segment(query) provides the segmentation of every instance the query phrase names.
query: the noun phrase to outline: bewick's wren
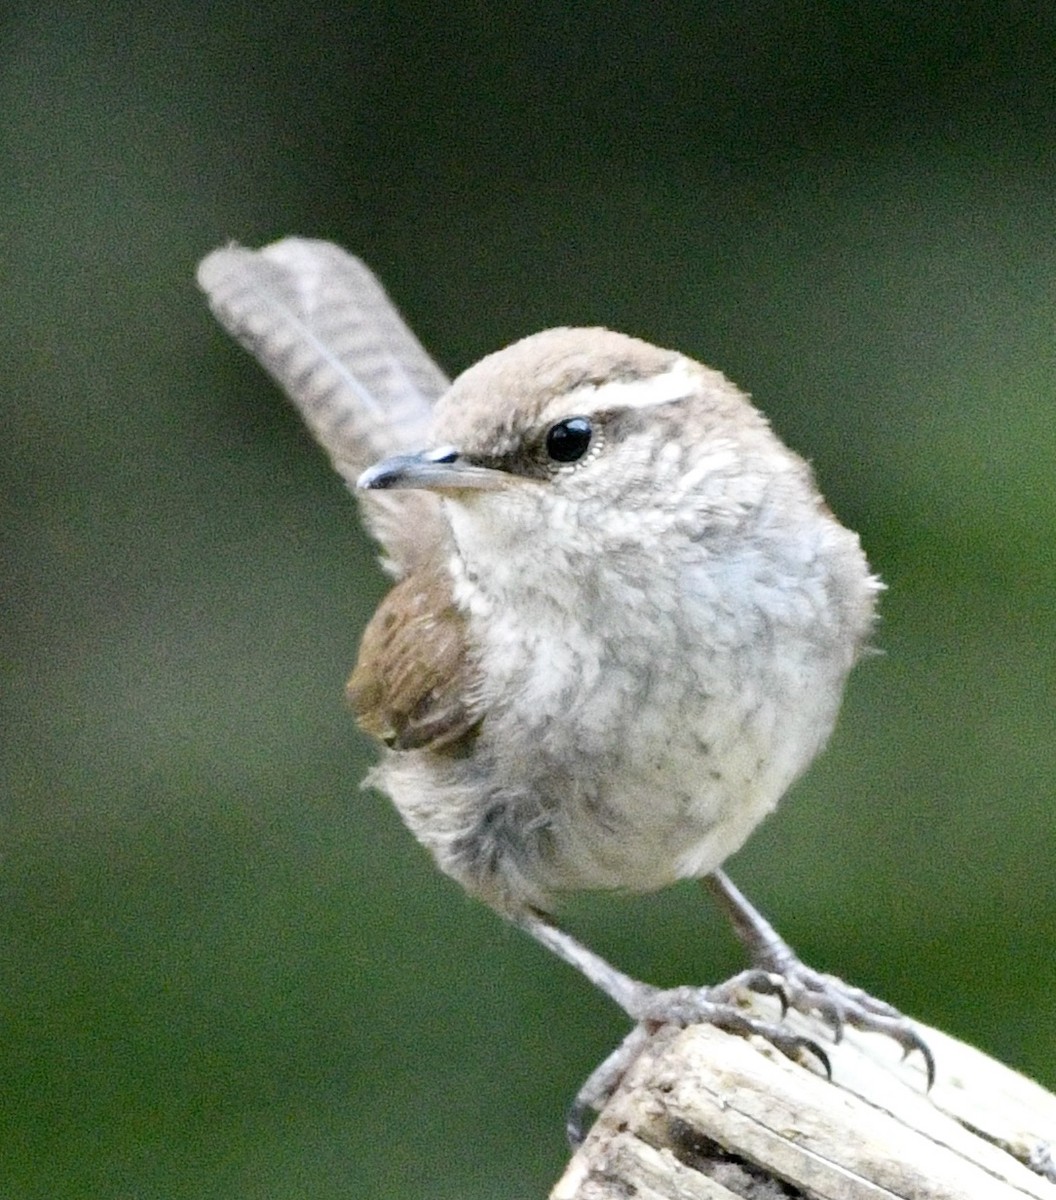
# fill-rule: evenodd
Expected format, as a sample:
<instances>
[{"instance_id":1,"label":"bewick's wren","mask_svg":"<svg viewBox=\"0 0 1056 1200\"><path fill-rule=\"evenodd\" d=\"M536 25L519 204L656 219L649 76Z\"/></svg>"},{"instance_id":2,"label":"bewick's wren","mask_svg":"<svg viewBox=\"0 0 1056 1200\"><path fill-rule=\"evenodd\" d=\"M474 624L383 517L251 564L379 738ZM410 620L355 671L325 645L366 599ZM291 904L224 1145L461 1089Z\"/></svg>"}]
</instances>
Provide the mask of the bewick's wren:
<instances>
[{"instance_id":1,"label":"bewick's wren","mask_svg":"<svg viewBox=\"0 0 1056 1200\"><path fill-rule=\"evenodd\" d=\"M366 630L348 693L361 724L388 747L372 777L443 871L587 973L639 1022L707 1019L736 1030L761 1030L788 1051L803 1042L743 1017L726 988L658 990L622 975L555 927L548 916L564 892L582 889L652 890L686 877L704 877L732 915L757 967L744 981L781 990L786 1002L894 1035L906 1049L928 1050L894 1010L804 966L718 870L818 753L833 728L845 680L871 633L878 585L854 536L828 510L804 461L786 448L746 397L722 376L676 353L604 329L555 329L526 338L472 366L449 387L363 264L328 244L289 239L257 252L231 247L205 259L198 276L220 321L277 376L360 499L397 582ZM584 1095L599 1101L624 1062L615 1059Z\"/></svg>"}]
</instances>

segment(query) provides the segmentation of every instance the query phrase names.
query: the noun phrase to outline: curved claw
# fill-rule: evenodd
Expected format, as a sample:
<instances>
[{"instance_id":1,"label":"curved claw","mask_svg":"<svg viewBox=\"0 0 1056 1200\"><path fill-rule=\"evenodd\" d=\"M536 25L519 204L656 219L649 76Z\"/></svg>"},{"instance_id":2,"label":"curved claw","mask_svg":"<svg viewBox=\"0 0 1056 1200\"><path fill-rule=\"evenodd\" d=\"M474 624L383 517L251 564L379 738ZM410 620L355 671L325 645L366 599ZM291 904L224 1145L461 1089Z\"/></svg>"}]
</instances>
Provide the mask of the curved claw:
<instances>
[{"instance_id":1,"label":"curved claw","mask_svg":"<svg viewBox=\"0 0 1056 1200\"><path fill-rule=\"evenodd\" d=\"M903 1062L914 1051L920 1054L924 1062L926 1073L926 1090L930 1091L935 1084L936 1076L936 1066L934 1056L928 1044L913 1027L903 1023L899 1023L898 1027L888 1031L889 1034L903 1050Z\"/></svg>"},{"instance_id":2,"label":"curved claw","mask_svg":"<svg viewBox=\"0 0 1056 1200\"><path fill-rule=\"evenodd\" d=\"M832 1031L834 1043L838 1044L842 1041L844 1028L848 1021L848 1011L846 1006L838 1001L833 997L821 993L810 994L807 998L810 1010L816 1014Z\"/></svg>"},{"instance_id":3,"label":"curved claw","mask_svg":"<svg viewBox=\"0 0 1056 1200\"><path fill-rule=\"evenodd\" d=\"M903 1059L916 1050L924 1061L928 1091L933 1087L936 1075L935 1058L923 1038L897 1009L859 989L845 984L836 977L818 973L798 962L789 963L783 983L790 1007L803 1014L817 1016L830 1027L836 1044L842 1040L844 1028L849 1026L862 1031L882 1034L894 1040L903 1050Z\"/></svg>"},{"instance_id":4,"label":"curved claw","mask_svg":"<svg viewBox=\"0 0 1056 1200\"><path fill-rule=\"evenodd\" d=\"M820 1045L811 1039L803 1037L797 1037L793 1039L795 1043L794 1049L798 1052L805 1052L810 1054L820 1061L828 1081L832 1082L832 1068L830 1058ZM783 1053L789 1053L779 1046ZM791 1053L787 1057L794 1057Z\"/></svg>"},{"instance_id":5,"label":"curved claw","mask_svg":"<svg viewBox=\"0 0 1056 1200\"><path fill-rule=\"evenodd\" d=\"M782 1020L787 1014L791 1004L786 982L783 977L774 973L760 969L753 969L743 973L742 980L743 984L757 994L774 996L778 998L781 1008L781 1014Z\"/></svg>"},{"instance_id":6,"label":"curved claw","mask_svg":"<svg viewBox=\"0 0 1056 1200\"><path fill-rule=\"evenodd\" d=\"M935 1059L930 1048L924 1039L908 1021L893 1007L856 989L847 989L849 1001L844 1011L846 1023L865 1032L879 1033L889 1037L902 1048L904 1061L914 1051L919 1053L924 1061L928 1092L934 1086L936 1075Z\"/></svg>"},{"instance_id":7,"label":"curved claw","mask_svg":"<svg viewBox=\"0 0 1056 1200\"><path fill-rule=\"evenodd\" d=\"M906 1056L914 1049L918 1051L924 1060L926 1073L926 1090L930 1092L935 1083L936 1077L936 1065L934 1056L929 1046L919 1035L915 1035L915 1045L911 1048L907 1047Z\"/></svg>"},{"instance_id":8,"label":"curved claw","mask_svg":"<svg viewBox=\"0 0 1056 1200\"><path fill-rule=\"evenodd\" d=\"M711 1002L727 1005L734 1003L734 996L738 989L745 989L757 994L777 997L781 1007L781 1017L785 1018L791 1006L791 1001L784 977L774 972L759 968L750 968L738 974L721 984L707 989L707 996Z\"/></svg>"},{"instance_id":9,"label":"curved claw","mask_svg":"<svg viewBox=\"0 0 1056 1200\"><path fill-rule=\"evenodd\" d=\"M724 1008L711 1015L710 1022L723 1031L742 1036L755 1035L760 1036L788 1058L794 1061L805 1051L819 1061L828 1079L832 1080L832 1069L829 1057L819 1044L807 1037L787 1032L776 1026L748 1017L734 1009Z\"/></svg>"}]
</instances>

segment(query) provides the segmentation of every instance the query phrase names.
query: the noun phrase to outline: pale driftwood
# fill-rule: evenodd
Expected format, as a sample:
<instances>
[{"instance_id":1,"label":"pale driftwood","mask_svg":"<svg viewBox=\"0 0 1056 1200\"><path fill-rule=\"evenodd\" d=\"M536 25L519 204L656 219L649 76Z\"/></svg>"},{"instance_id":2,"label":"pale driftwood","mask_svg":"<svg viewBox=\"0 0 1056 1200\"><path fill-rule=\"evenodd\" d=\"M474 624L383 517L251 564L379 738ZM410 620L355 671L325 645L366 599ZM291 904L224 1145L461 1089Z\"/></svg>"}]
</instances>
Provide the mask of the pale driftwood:
<instances>
[{"instance_id":1,"label":"pale driftwood","mask_svg":"<svg viewBox=\"0 0 1056 1200\"><path fill-rule=\"evenodd\" d=\"M745 1040L707 1026L662 1030L647 1045L552 1192L551 1200L965 1200L1056 1200L1056 1097L1028 1079L937 1030L920 1027L937 1060L937 1083L928 1094L919 1057L902 1062L899 1049L885 1037L848 1030L838 1047L822 1026L790 1013L787 1023L826 1047L832 1061L832 1082L808 1065L794 1063L759 1039Z\"/></svg>"}]
</instances>

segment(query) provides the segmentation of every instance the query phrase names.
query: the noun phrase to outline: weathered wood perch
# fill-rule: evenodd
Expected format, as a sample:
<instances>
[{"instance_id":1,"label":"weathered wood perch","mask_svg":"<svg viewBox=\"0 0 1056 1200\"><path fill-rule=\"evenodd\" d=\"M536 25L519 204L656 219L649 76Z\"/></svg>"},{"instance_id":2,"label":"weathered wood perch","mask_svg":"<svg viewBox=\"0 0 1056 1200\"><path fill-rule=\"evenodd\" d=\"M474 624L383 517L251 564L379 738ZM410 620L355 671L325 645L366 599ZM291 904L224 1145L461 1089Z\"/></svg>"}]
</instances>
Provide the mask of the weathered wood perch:
<instances>
[{"instance_id":1,"label":"weathered wood perch","mask_svg":"<svg viewBox=\"0 0 1056 1200\"><path fill-rule=\"evenodd\" d=\"M920 1027L937 1060L937 1084L926 1094L923 1067L916 1055L903 1063L899 1049L885 1037L848 1030L838 1047L820 1024L789 1013L787 1023L824 1046L832 1061L832 1083L811 1065L792 1062L758 1039L745 1040L706 1026L663 1030L648 1043L552 1192L551 1200L928 1200L1056 1200L1056 1097L1017 1073L939 1031Z\"/></svg>"}]
</instances>

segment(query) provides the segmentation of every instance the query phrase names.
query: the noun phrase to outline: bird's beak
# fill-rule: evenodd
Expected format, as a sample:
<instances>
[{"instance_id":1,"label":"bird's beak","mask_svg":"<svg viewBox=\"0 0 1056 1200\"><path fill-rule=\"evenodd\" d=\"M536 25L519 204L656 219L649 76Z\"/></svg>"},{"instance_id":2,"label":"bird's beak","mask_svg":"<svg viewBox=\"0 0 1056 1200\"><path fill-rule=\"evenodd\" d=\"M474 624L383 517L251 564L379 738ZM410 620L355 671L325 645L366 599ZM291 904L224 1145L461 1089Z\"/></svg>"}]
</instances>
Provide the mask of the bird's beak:
<instances>
[{"instance_id":1,"label":"bird's beak","mask_svg":"<svg viewBox=\"0 0 1056 1200\"><path fill-rule=\"evenodd\" d=\"M422 489L442 491L475 490L495 490L508 484L510 477L502 471L473 464L460 456L454 448L446 447L419 453L393 456L373 465L361 474L356 483L357 488L368 490L397 489Z\"/></svg>"}]
</instances>

